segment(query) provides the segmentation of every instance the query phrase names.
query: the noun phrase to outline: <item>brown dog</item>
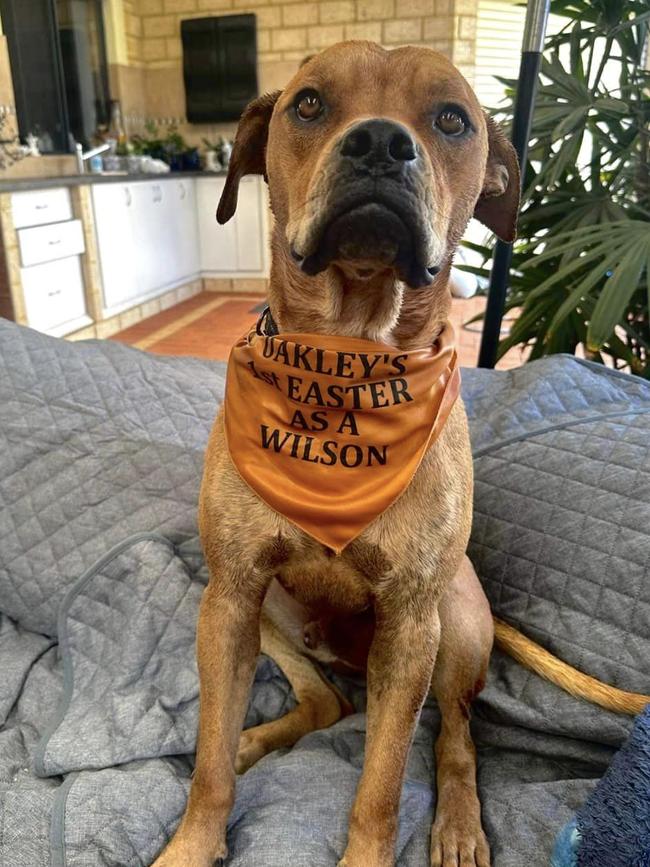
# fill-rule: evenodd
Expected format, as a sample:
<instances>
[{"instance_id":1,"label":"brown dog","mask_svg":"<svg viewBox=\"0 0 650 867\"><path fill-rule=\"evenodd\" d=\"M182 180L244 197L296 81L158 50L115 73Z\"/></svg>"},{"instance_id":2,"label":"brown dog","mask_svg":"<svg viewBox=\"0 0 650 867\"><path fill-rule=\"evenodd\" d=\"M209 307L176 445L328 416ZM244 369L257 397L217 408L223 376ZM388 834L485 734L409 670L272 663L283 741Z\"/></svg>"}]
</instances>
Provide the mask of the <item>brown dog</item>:
<instances>
[{"instance_id":1,"label":"brown dog","mask_svg":"<svg viewBox=\"0 0 650 867\"><path fill-rule=\"evenodd\" d=\"M407 756L422 704L430 687L440 706L442 723L436 749L438 801L431 839L431 864L488 867L491 857L482 827L475 778L475 754L469 731L469 704L483 686L493 639L493 624L487 601L465 552L472 518L472 466L465 412L459 399L405 492L337 556L264 504L241 480L226 449L222 413L218 417L208 446L199 513L200 530L211 578L202 600L198 628L200 719L196 767L186 812L174 838L156 862L157 867L207 867L226 855L225 830L234 795L235 776L273 749L291 745L309 731L335 723L349 708L309 658L367 669L367 735L364 767L350 819L348 844L339 863L348 867L388 867L393 864L400 795ZM241 119L218 218L222 223L235 213L239 178L251 172L267 176L274 217L269 305L280 331L370 339L406 351L432 345L443 328L451 303L447 284L453 253L472 214L505 240L513 240L519 196L519 174L514 150L481 109L469 85L444 57L425 48L408 47L387 51L372 43L350 42L334 46L306 62L285 90L253 101ZM298 707L282 718L241 734L260 643L263 651L277 660L295 691Z\"/></svg>"}]
</instances>

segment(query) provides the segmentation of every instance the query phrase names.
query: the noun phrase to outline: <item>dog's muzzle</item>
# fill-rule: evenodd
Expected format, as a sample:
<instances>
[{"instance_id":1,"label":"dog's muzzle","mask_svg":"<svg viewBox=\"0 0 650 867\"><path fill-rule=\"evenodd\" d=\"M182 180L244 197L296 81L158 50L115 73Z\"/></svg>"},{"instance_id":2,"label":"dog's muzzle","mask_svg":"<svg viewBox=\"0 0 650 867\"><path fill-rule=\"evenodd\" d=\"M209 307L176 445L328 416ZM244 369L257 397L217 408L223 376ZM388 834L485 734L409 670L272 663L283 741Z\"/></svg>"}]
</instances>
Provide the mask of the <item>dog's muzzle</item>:
<instances>
[{"instance_id":1,"label":"dog's muzzle","mask_svg":"<svg viewBox=\"0 0 650 867\"><path fill-rule=\"evenodd\" d=\"M422 158L416 143L406 128L396 122L384 119L372 119L358 123L345 134L332 156L331 180L327 201L310 234L310 250L293 252L304 272L311 275L321 272L333 261L357 263L370 271L388 267L394 268L402 280L413 288L428 285L438 270L435 263L427 261L430 256L428 241L430 230L422 197Z\"/></svg>"}]
</instances>

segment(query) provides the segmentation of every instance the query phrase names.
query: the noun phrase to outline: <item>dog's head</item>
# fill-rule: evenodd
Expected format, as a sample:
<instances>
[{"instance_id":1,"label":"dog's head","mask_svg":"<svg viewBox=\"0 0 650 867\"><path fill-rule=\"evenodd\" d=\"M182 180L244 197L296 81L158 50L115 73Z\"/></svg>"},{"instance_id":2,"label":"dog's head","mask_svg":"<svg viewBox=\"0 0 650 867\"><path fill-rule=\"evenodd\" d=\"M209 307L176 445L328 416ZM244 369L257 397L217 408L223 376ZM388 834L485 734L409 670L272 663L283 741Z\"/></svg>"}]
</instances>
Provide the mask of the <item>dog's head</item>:
<instances>
[{"instance_id":1,"label":"dog's head","mask_svg":"<svg viewBox=\"0 0 650 867\"><path fill-rule=\"evenodd\" d=\"M284 91L263 96L249 105L240 121L225 189L218 210L218 220L223 223L235 213L238 183L243 174L258 173L267 177L276 225L288 254L305 275L315 275L333 266L352 279L369 279L381 271L391 271L412 289L429 284L439 270L448 264L472 214L505 240L514 240L519 194L519 174L515 152L501 131L485 115L468 83L445 57L427 48L405 47L389 51L367 42L346 42L321 52L302 66Z\"/></svg>"}]
</instances>

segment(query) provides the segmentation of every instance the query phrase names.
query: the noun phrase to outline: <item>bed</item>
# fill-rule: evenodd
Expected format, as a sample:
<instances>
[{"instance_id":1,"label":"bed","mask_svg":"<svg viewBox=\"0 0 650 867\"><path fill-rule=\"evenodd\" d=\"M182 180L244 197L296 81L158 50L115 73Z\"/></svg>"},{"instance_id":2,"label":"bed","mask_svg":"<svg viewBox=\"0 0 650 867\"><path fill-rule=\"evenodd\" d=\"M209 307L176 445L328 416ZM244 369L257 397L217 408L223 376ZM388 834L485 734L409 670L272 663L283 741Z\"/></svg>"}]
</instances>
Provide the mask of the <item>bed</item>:
<instances>
[{"instance_id":1,"label":"bed","mask_svg":"<svg viewBox=\"0 0 650 867\"><path fill-rule=\"evenodd\" d=\"M196 504L205 444L224 387L224 364L193 359L157 357L107 341L63 342L0 319L0 862L15 867L84 867L150 864L178 824L188 791L197 722L197 679L193 644L197 608L206 579L196 528ZM509 372L464 370L463 393L469 411L476 478L475 513L470 552L495 612L571 664L618 687L647 693L650 635L650 383L566 356L555 356ZM477 748L484 822L496 867L547 866L557 833L591 792L630 730L633 721L574 699L495 651L486 688L476 703L472 725ZM332 727L303 738L292 750L271 754L238 779L236 803L229 824L229 867L334 867L344 850L348 812L362 764L364 736L363 683L338 679L357 711ZM434 802L433 741L439 719L434 702L426 704L410 756L402 801L397 863L402 867L428 866L429 835ZM291 690L273 661L261 656L245 725L276 718L294 705Z\"/></svg>"}]
</instances>

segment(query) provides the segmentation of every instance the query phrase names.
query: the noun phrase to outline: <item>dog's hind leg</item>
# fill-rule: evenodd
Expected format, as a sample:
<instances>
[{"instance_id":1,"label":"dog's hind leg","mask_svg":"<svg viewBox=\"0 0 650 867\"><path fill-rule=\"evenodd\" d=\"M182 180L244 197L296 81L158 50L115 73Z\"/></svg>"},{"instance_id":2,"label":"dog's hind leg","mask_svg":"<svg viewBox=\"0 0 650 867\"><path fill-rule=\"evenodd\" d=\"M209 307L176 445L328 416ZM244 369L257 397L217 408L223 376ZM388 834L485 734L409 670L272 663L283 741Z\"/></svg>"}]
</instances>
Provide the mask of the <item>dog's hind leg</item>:
<instances>
[{"instance_id":1,"label":"dog's hind leg","mask_svg":"<svg viewBox=\"0 0 650 867\"><path fill-rule=\"evenodd\" d=\"M432 689L441 710L441 729L436 745L437 805L431 840L431 866L454 865L461 867L490 867L489 847L481 825L480 805L476 784L476 757L469 726L470 704L484 685L493 638L493 623L488 603L470 561L465 557L463 564L442 599L439 608L441 627L441 642L432 680Z\"/></svg>"},{"instance_id":2,"label":"dog's hind leg","mask_svg":"<svg viewBox=\"0 0 650 867\"><path fill-rule=\"evenodd\" d=\"M303 736L315 730L330 726L351 711L349 704L333 685L326 681L313 662L300 653L270 620L263 613L261 621L261 650L275 661L289 681L298 702L296 707L281 718L246 730L242 733L235 766L237 773L243 773L266 754L278 749L292 746Z\"/></svg>"}]
</instances>

